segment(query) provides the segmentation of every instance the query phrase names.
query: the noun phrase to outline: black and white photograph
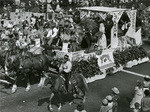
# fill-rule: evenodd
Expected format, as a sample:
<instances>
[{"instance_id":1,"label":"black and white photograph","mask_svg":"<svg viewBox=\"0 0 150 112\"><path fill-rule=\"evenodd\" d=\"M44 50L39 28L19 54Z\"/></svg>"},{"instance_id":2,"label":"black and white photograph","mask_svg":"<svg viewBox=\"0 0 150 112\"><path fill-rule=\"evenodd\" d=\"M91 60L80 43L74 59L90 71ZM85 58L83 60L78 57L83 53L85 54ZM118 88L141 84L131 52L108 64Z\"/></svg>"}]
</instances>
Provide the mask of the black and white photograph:
<instances>
[{"instance_id":1,"label":"black and white photograph","mask_svg":"<svg viewBox=\"0 0 150 112\"><path fill-rule=\"evenodd\" d=\"M0 112L150 112L150 0L0 0Z\"/></svg>"}]
</instances>

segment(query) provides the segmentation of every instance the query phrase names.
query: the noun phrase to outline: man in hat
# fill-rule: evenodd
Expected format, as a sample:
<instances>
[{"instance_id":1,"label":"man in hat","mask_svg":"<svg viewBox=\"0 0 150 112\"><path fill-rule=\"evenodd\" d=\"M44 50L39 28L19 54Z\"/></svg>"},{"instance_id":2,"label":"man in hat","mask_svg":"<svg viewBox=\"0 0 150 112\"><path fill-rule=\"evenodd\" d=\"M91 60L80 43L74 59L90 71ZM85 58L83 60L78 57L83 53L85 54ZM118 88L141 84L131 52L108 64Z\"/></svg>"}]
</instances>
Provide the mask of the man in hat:
<instances>
[{"instance_id":1,"label":"man in hat","mask_svg":"<svg viewBox=\"0 0 150 112\"><path fill-rule=\"evenodd\" d=\"M112 96L113 104L113 112L117 112L118 108L118 100L120 99L119 94L120 93L118 89L119 88L113 87L112 90L113 94L110 96Z\"/></svg>"},{"instance_id":2,"label":"man in hat","mask_svg":"<svg viewBox=\"0 0 150 112\"><path fill-rule=\"evenodd\" d=\"M149 90L145 90L144 92L145 96L146 97L142 98L141 103L141 107L142 111L140 112L150 112L150 91Z\"/></svg>"},{"instance_id":3,"label":"man in hat","mask_svg":"<svg viewBox=\"0 0 150 112\"><path fill-rule=\"evenodd\" d=\"M102 102L102 104L99 112L108 112L109 110L108 104L108 100L107 99L103 99Z\"/></svg>"},{"instance_id":4,"label":"man in hat","mask_svg":"<svg viewBox=\"0 0 150 112\"><path fill-rule=\"evenodd\" d=\"M113 107L113 101L112 96L108 95L109 96L106 96L107 101L108 99L108 103L109 111L107 112L114 112L112 111Z\"/></svg>"},{"instance_id":5,"label":"man in hat","mask_svg":"<svg viewBox=\"0 0 150 112\"><path fill-rule=\"evenodd\" d=\"M149 90L150 86L150 76L146 75L144 78L143 85L144 89L143 87L144 92L145 90Z\"/></svg>"},{"instance_id":6,"label":"man in hat","mask_svg":"<svg viewBox=\"0 0 150 112\"><path fill-rule=\"evenodd\" d=\"M77 105L76 110L75 108L74 112L88 112L84 109L84 105L82 101L81 103Z\"/></svg>"},{"instance_id":7,"label":"man in hat","mask_svg":"<svg viewBox=\"0 0 150 112\"><path fill-rule=\"evenodd\" d=\"M59 69L59 70L64 77L65 79L66 90L68 91L68 87L71 70L72 66L71 60L70 62L69 57L70 56L66 55L65 54L64 59Z\"/></svg>"}]
</instances>

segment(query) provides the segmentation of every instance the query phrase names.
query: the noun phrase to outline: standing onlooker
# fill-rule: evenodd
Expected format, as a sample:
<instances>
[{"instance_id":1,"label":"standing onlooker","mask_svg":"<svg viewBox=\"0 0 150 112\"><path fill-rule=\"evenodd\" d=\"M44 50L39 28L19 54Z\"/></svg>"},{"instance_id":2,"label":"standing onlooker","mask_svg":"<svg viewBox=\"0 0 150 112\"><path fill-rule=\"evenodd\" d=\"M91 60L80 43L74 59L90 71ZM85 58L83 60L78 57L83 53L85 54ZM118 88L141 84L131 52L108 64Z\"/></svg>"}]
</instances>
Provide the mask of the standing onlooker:
<instances>
[{"instance_id":1,"label":"standing onlooker","mask_svg":"<svg viewBox=\"0 0 150 112\"><path fill-rule=\"evenodd\" d=\"M136 102L140 104L141 106L141 99L142 99L144 94L142 84L142 82L138 81L137 82L137 86L135 88L135 92L134 97L131 102L130 104L130 108L135 108L135 104Z\"/></svg>"},{"instance_id":2,"label":"standing onlooker","mask_svg":"<svg viewBox=\"0 0 150 112\"><path fill-rule=\"evenodd\" d=\"M107 101L108 99L108 103L109 111L107 112L113 112L112 108L113 110L113 103L112 96L108 95L109 96L106 96Z\"/></svg>"},{"instance_id":3,"label":"standing onlooker","mask_svg":"<svg viewBox=\"0 0 150 112\"><path fill-rule=\"evenodd\" d=\"M149 90L150 84L150 78L147 74L144 78L143 84L143 88L144 92L145 90Z\"/></svg>"},{"instance_id":4,"label":"standing onlooker","mask_svg":"<svg viewBox=\"0 0 150 112\"><path fill-rule=\"evenodd\" d=\"M81 104L78 104L77 107L74 111L75 112L88 112L84 109L84 105L81 101Z\"/></svg>"},{"instance_id":5,"label":"standing onlooker","mask_svg":"<svg viewBox=\"0 0 150 112\"><path fill-rule=\"evenodd\" d=\"M133 112L140 112L140 104L136 102L134 106L136 107L133 109Z\"/></svg>"},{"instance_id":6,"label":"standing onlooker","mask_svg":"<svg viewBox=\"0 0 150 112\"><path fill-rule=\"evenodd\" d=\"M114 87L112 88L113 94L112 93L113 103L113 112L117 112L118 110L118 101L120 97L119 98L119 93L120 93L118 89L119 88Z\"/></svg>"},{"instance_id":7,"label":"standing onlooker","mask_svg":"<svg viewBox=\"0 0 150 112\"><path fill-rule=\"evenodd\" d=\"M141 103L141 108L142 112L150 112L150 91L149 90L145 90L144 92L145 96L146 97L142 98Z\"/></svg>"},{"instance_id":8,"label":"standing onlooker","mask_svg":"<svg viewBox=\"0 0 150 112\"><path fill-rule=\"evenodd\" d=\"M107 99L103 99L102 104L102 105L99 112L109 112L108 101Z\"/></svg>"}]
</instances>

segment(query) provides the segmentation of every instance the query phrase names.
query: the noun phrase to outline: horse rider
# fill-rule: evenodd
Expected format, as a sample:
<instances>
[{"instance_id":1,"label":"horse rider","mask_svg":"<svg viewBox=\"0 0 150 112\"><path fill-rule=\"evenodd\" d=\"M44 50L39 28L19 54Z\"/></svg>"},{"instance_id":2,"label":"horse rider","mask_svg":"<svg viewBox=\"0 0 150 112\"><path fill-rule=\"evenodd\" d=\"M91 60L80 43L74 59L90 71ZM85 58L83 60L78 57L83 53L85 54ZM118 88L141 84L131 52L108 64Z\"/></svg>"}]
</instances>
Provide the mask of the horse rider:
<instances>
[{"instance_id":1,"label":"horse rider","mask_svg":"<svg viewBox=\"0 0 150 112\"><path fill-rule=\"evenodd\" d=\"M69 57L70 56L66 55L65 54L64 59L61 65L60 64L59 72L62 73L60 74L64 76L65 80L66 89L68 92L69 79L71 74L72 64L70 60L69 61Z\"/></svg>"}]
</instances>

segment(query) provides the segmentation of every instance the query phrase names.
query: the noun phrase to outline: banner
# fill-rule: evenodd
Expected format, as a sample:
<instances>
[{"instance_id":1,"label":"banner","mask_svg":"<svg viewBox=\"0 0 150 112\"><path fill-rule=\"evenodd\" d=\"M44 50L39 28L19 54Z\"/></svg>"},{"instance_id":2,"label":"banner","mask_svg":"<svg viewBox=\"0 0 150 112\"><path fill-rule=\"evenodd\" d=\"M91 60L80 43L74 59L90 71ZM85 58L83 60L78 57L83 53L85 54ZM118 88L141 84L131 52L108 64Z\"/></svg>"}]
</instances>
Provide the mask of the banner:
<instances>
[{"instance_id":1,"label":"banner","mask_svg":"<svg viewBox=\"0 0 150 112\"><path fill-rule=\"evenodd\" d=\"M113 67L114 65L115 67L113 55L113 50L106 50L104 51L103 51L101 55L96 55L96 56L98 59L98 64L101 70Z\"/></svg>"},{"instance_id":2,"label":"banner","mask_svg":"<svg viewBox=\"0 0 150 112\"><path fill-rule=\"evenodd\" d=\"M134 10L133 10L126 11L127 14L131 22L131 26L134 31L136 30L136 12L138 11Z\"/></svg>"}]
</instances>

